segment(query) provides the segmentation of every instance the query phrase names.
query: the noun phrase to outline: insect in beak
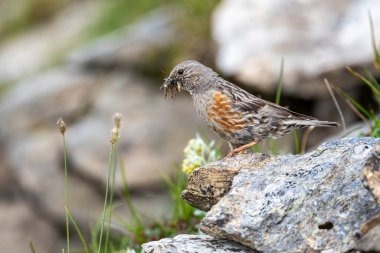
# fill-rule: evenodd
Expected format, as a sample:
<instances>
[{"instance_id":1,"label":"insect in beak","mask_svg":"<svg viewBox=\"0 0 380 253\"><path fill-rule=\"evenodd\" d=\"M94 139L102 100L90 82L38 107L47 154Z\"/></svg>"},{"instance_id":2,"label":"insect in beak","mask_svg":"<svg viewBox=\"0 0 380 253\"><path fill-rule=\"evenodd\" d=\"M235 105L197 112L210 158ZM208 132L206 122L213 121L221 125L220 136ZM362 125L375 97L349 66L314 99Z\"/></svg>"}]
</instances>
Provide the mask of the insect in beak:
<instances>
[{"instance_id":1,"label":"insect in beak","mask_svg":"<svg viewBox=\"0 0 380 253\"><path fill-rule=\"evenodd\" d=\"M164 81L165 82L161 85L160 89L164 89L165 91L165 100L167 97L168 92L170 92L171 96L171 98L175 98L173 97L178 93L180 93L181 89L181 84L179 81L175 81L175 80L169 78L165 78ZM176 92L175 94L173 91L174 89Z\"/></svg>"}]
</instances>

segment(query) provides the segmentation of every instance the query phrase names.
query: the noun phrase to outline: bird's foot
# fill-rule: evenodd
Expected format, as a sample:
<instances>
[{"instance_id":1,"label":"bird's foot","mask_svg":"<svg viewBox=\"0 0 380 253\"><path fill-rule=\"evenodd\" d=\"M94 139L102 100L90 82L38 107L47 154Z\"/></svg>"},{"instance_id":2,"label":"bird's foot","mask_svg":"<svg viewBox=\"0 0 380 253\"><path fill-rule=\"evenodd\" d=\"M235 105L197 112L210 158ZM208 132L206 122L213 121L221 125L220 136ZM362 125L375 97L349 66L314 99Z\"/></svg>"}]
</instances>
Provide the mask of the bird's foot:
<instances>
[{"instance_id":1,"label":"bird's foot","mask_svg":"<svg viewBox=\"0 0 380 253\"><path fill-rule=\"evenodd\" d=\"M229 152L226 156L228 158L230 158L238 154L248 153L247 150L244 150L238 151L233 150Z\"/></svg>"},{"instance_id":2,"label":"bird's foot","mask_svg":"<svg viewBox=\"0 0 380 253\"><path fill-rule=\"evenodd\" d=\"M226 157L230 158L231 157L235 156L236 154L241 153L245 151L246 151L246 149L256 144L258 142L253 142L249 143L235 149L234 149L228 153Z\"/></svg>"}]
</instances>

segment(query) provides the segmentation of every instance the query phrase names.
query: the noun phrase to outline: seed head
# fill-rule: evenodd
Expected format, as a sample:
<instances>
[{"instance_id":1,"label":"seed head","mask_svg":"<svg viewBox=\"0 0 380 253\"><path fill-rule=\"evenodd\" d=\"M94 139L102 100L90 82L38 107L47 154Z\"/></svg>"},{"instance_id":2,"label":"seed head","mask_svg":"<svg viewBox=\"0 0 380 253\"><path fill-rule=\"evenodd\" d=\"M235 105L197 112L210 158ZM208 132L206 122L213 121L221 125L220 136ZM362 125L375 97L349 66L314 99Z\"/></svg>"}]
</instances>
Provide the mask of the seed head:
<instances>
[{"instance_id":1,"label":"seed head","mask_svg":"<svg viewBox=\"0 0 380 253\"><path fill-rule=\"evenodd\" d=\"M120 129L121 121L122 117L120 113L118 111L116 114L115 112L114 119L114 124L115 128L116 128Z\"/></svg>"},{"instance_id":2,"label":"seed head","mask_svg":"<svg viewBox=\"0 0 380 253\"><path fill-rule=\"evenodd\" d=\"M111 136L110 141L112 145L116 143L117 139L120 137L119 133L119 129L115 127L111 130Z\"/></svg>"},{"instance_id":3,"label":"seed head","mask_svg":"<svg viewBox=\"0 0 380 253\"><path fill-rule=\"evenodd\" d=\"M120 137L120 133L119 135L121 122L122 117L120 113L115 113L114 118L114 127L111 132L111 136L110 141L112 145L114 145L119 137Z\"/></svg>"},{"instance_id":4,"label":"seed head","mask_svg":"<svg viewBox=\"0 0 380 253\"><path fill-rule=\"evenodd\" d=\"M66 131L66 127L65 123L62 118L62 117L58 119L56 123L57 124L62 135L64 135L65 131Z\"/></svg>"}]
</instances>

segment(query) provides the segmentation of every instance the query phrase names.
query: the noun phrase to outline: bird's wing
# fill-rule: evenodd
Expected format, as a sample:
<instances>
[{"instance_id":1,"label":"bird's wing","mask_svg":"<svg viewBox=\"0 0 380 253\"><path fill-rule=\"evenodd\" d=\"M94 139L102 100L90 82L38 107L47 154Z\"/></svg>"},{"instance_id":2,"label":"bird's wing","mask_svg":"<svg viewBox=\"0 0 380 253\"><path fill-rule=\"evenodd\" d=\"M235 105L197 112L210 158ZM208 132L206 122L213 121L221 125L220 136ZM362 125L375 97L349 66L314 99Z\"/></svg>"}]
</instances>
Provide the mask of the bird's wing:
<instances>
[{"instance_id":1,"label":"bird's wing","mask_svg":"<svg viewBox=\"0 0 380 253\"><path fill-rule=\"evenodd\" d=\"M305 115L294 112L286 108L270 102L259 98L251 94L237 86L229 82L228 85L222 84L224 86L222 89L224 93L233 99L233 106L237 110L248 113L257 114L268 117L272 117L280 119L293 120L316 120L315 118Z\"/></svg>"}]
</instances>

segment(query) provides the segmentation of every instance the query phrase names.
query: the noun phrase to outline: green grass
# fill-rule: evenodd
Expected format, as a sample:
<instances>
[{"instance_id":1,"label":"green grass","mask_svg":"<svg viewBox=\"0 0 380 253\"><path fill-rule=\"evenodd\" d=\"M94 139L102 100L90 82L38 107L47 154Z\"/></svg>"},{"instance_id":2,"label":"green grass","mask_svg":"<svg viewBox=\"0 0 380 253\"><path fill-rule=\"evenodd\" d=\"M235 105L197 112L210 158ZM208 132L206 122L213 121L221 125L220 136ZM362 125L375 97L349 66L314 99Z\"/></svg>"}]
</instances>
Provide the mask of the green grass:
<instances>
[{"instance_id":1,"label":"green grass","mask_svg":"<svg viewBox=\"0 0 380 253\"><path fill-rule=\"evenodd\" d=\"M0 7L8 9L8 13L12 13L12 15L7 15L3 17L2 22L0 26L0 37L3 39L14 35L22 32L39 23L44 22L55 15L59 11L67 5L71 1L67 0L19 0L12 2L12 1L0 3Z\"/></svg>"},{"instance_id":2,"label":"green grass","mask_svg":"<svg viewBox=\"0 0 380 253\"><path fill-rule=\"evenodd\" d=\"M380 107L380 85L374 76L374 74L368 70L365 70L364 73L360 73L352 68L347 66L347 70L356 78L369 88L372 94L372 98L376 103L378 108L367 108L361 104L342 90L334 86L334 88L338 93L359 117L369 126L370 132L368 133L361 133L361 135L367 136L371 136L376 138L380 138L380 118L378 115L377 111ZM378 51L377 46L373 23L371 13L368 13L371 32L371 39L373 50L375 71L377 72L377 76L379 76L380 64L380 56Z\"/></svg>"},{"instance_id":3,"label":"green grass","mask_svg":"<svg viewBox=\"0 0 380 253\"><path fill-rule=\"evenodd\" d=\"M143 222L144 217L139 214L132 202L128 187L124 168L122 172L123 190L125 203L129 210L131 215L131 219L127 220L116 213L114 213L117 219L128 233L128 236L120 237L113 237L112 244L130 248L141 251L141 244L151 241L174 236L181 233L192 234L198 233L197 225L204 216L204 212L196 209L183 200L180 196L182 192L186 187L187 183L187 175L194 169L211 161L217 160L221 158L219 148L214 142L206 143L197 133L196 138L189 141L188 145L185 149L185 159L189 162L184 162L182 168L176 167L176 174L172 177L166 174L162 174L163 179L171 197L173 206L170 213L160 221L147 219L145 218L149 222Z\"/></svg>"},{"instance_id":4,"label":"green grass","mask_svg":"<svg viewBox=\"0 0 380 253\"><path fill-rule=\"evenodd\" d=\"M176 167L176 174L173 178L163 173L163 179L167 187L173 203L172 211L168 216L163 219L158 221L148 219L150 222L142 222L147 217L142 217L132 202L127 183L123 162L121 163L122 167L122 186L125 202L131 214L131 218L127 220L113 211L113 196L115 189L115 179L118 157L118 148L120 121L115 120L115 126L112 132L105 193L103 211L91 232L91 242L87 243L81 230L70 211L68 203L69 199L68 191L69 187L67 161L67 155L65 135L66 127L62 119L57 122L63 138L65 175L64 173L65 186L64 190L65 196L66 236L67 243L66 250L62 248L62 252L71 252L70 237L70 224L74 227L81 242L82 242L83 252L88 253L96 253L118 252L127 248L137 250L138 253L141 249L141 244L166 237L171 237L181 233L193 234L198 232L197 226L204 214L204 213L192 207L179 197L187 184L187 174L180 169ZM207 153L197 149L203 156L207 156L204 160L203 165L209 161L219 159L220 150L214 150L216 147L212 142L207 145L202 141L202 147L208 148ZM112 234L110 228L112 217L119 221L128 235ZM30 241L30 248L33 253L36 251ZM197 134L198 140L202 140Z\"/></svg>"}]
</instances>

